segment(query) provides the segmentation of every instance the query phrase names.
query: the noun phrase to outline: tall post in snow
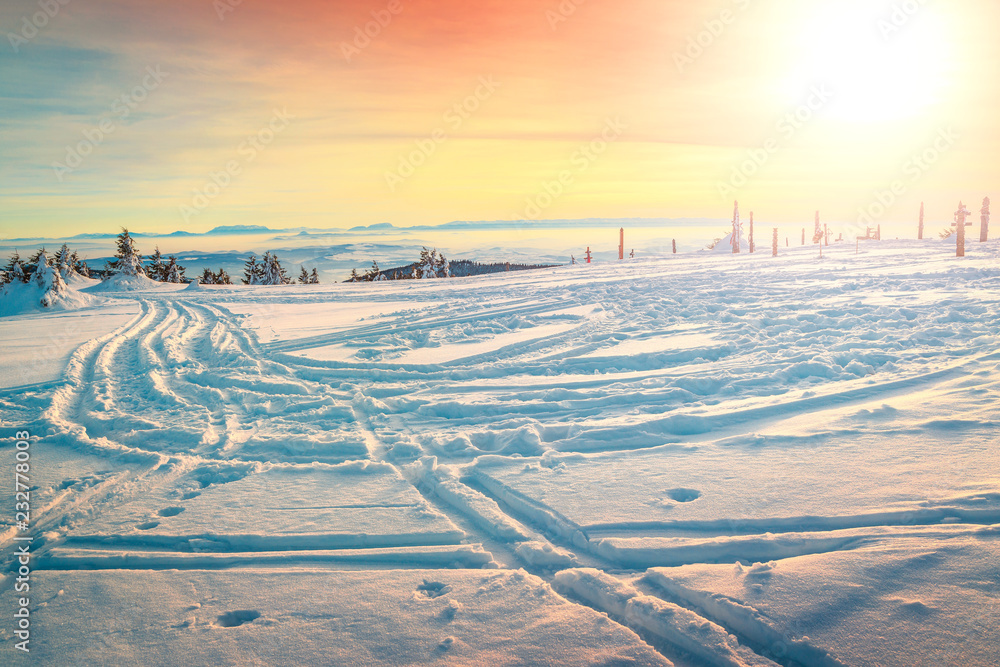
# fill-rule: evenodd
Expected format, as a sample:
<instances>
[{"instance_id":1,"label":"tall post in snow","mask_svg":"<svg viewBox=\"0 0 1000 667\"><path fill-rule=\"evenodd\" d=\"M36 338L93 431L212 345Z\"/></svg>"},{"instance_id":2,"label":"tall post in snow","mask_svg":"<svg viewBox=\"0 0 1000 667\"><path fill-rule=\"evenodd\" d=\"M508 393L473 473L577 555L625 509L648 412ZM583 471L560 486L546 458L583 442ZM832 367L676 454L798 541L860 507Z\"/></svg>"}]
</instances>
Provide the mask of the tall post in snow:
<instances>
[{"instance_id":1,"label":"tall post in snow","mask_svg":"<svg viewBox=\"0 0 1000 667\"><path fill-rule=\"evenodd\" d=\"M956 244L957 248L956 253L956 257L965 257L965 244L966 236L965 227L972 226L971 222L967 223L966 220L971 213L962 202L959 203L959 209L955 214L955 221L952 226L956 228Z\"/></svg>"},{"instance_id":2,"label":"tall post in snow","mask_svg":"<svg viewBox=\"0 0 1000 667\"><path fill-rule=\"evenodd\" d=\"M773 229L772 254L773 258L778 256L778 227Z\"/></svg>"},{"instance_id":3,"label":"tall post in snow","mask_svg":"<svg viewBox=\"0 0 1000 667\"><path fill-rule=\"evenodd\" d=\"M813 244L822 243L823 237L823 232L820 221L820 212L816 210L815 219L814 231Z\"/></svg>"},{"instance_id":4,"label":"tall post in snow","mask_svg":"<svg viewBox=\"0 0 1000 667\"><path fill-rule=\"evenodd\" d=\"M825 223L823 226L823 237L824 245L829 246L829 234L828 227Z\"/></svg>"},{"instance_id":5,"label":"tall post in snow","mask_svg":"<svg viewBox=\"0 0 1000 667\"><path fill-rule=\"evenodd\" d=\"M989 197L986 197L983 202L983 206L981 210L981 229L980 242L984 243L988 241L988 231L990 219L990 201Z\"/></svg>"},{"instance_id":6,"label":"tall post in snow","mask_svg":"<svg viewBox=\"0 0 1000 667\"><path fill-rule=\"evenodd\" d=\"M590 265L592 257L591 251L589 247L587 247L585 255L586 257L586 263Z\"/></svg>"},{"instance_id":7,"label":"tall post in snow","mask_svg":"<svg viewBox=\"0 0 1000 667\"><path fill-rule=\"evenodd\" d=\"M754 214L751 210L750 214L749 231L749 251L751 254L755 253L754 226Z\"/></svg>"},{"instance_id":8,"label":"tall post in snow","mask_svg":"<svg viewBox=\"0 0 1000 667\"><path fill-rule=\"evenodd\" d=\"M806 231L804 227L802 230L801 245L805 246L806 232Z\"/></svg>"},{"instance_id":9,"label":"tall post in snow","mask_svg":"<svg viewBox=\"0 0 1000 667\"><path fill-rule=\"evenodd\" d=\"M672 239L672 252L673 254L677 254L677 248L676 239Z\"/></svg>"},{"instance_id":10,"label":"tall post in snow","mask_svg":"<svg viewBox=\"0 0 1000 667\"><path fill-rule=\"evenodd\" d=\"M732 225L731 245L732 243L733 254L740 254L742 235L742 227L740 220L738 205L738 201L734 203L734 213Z\"/></svg>"},{"instance_id":11,"label":"tall post in snow","mask_svg":"<svg viewBox=\"0 0 1000 667\"><path fill-rule=\"evenodd\" d=\"M620 233L619 256L620 261L624 259L624 229L620 227Z\"/></svg>"},{"instance_id":12,"label":"tall post in snow","mask_svg":"<svg viewBox=\"0 0 1000 667\"><path fill-rule=\"evenodd\" d=\"M918 235L918 240L923 240L924 230L924 202L921 203L919 218Z\"/></svg>"}]
</instances>

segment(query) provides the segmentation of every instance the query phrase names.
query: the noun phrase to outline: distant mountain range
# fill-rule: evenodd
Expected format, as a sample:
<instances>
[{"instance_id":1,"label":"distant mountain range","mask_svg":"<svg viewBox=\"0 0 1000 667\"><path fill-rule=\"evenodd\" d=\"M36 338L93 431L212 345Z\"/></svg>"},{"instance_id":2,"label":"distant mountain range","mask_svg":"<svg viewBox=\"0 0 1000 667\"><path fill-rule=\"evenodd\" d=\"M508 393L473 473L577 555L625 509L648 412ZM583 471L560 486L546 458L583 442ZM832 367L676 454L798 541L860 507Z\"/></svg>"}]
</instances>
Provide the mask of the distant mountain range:
<instances>
[{"instance_id":1,"label":"distant mountain range","mask_svg":"<svg viewBox=\"0 0 1000 667\"><path fill-rule=\"evenodd\" d=\"M284 228L276 229L258 225L233 225L216 227L206 232L199 233L180 230L168 233L131 232L132 236L138 238L159 238L265 234L311 236L323 236L362 232L384 233L389 232L403 233L415 231L441 231L482 230L564 229L598 227L687 227L726 224L722 219L688 218L675 219L661 218L591 218L576 220L564 220L514 221L510 220L488 221L455 221L438 225L423 225L399 227L388 222L348 228L321 229L317 228ZM25 237L0 240L4 242L16 242L82 239L95 240L115 238L119 232L109 233L83 233L68 237Z\"/></svg>"}]
</instances>

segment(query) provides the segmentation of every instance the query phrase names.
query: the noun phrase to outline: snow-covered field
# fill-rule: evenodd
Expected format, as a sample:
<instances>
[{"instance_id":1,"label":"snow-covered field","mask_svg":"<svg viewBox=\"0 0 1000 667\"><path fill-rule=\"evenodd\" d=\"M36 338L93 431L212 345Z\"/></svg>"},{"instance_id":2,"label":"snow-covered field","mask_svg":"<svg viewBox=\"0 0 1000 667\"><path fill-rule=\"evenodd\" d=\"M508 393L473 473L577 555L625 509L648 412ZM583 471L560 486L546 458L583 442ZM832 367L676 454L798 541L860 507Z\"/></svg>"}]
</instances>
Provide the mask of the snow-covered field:
<instances>
[{"instance_id":1,"label":"snow-covered field","mask_svg":"<svg viewBox=\"0 0 1000 667\"><path fill-rule=\"evenodd\" d=\"M958 261L950 243L886 242L855 246L781 248L781 257L697 253L465 279L279 287L164 286L130 291L75 285L89 296L75 308L0 317L3 510L0 536L6 568L0 612L0 662L14 664L18 536L33 535L30 582L31 656L48 664L408 664L945 665L996 665L1000 633L1000 243L969 244L969 257ZM31 528L19 532L14 517L15 431L30 431Z\"/></svg>"}]
</instances>

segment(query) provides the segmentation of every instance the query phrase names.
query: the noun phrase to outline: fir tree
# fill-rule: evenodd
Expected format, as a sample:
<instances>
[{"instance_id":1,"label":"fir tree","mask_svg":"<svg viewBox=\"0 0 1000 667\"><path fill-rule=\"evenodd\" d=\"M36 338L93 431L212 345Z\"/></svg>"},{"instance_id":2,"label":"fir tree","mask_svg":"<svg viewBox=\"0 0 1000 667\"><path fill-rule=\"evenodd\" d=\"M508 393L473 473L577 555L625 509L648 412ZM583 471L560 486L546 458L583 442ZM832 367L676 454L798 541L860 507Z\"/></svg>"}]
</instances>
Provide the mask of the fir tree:
<instances>
[{"instance_id":1,"label":"fir tree","mask_svg":"<svg viewBox=\"0 0 1000 667\"><path fill-rule=\"evenodd\" d=\"M45 247L43 245L35 254L30 257L24 267L24 271L27 279L34 274L41 263L48 264L48 261Z\"/></svg>"},{"instance_id":2,"label":"fir tree","mask_svg":"<svg viewBox=\"0 0 1000 667\"><path fill-rule=\"evenodd\" d=\"M15 250L8 263L5 269L10 282L16 281L27 282L27 277L25 273L23 260L20 257L16 250Z\"/></svg>"},{"instance_id":3,"label":"fir tree","mask_svg":"<svg viewBox=\"0 0 1000 667\"><path fill-rule=\"evenodd\" d=\"M72 258L72 253L65 243L57 253L55 259L55 264L57 269L64 278L68 277L72 271L75 263Z\"/></svg>"},{"instance_id":4,"label":"fir tree","mask_svg":"<svg viewBox=\"0 0 1000 667\"><path fill-rule=\"evenodd\" d=\"M205 285L209 285L216 284L216 276L209 268L205 268L202 275L201 280L201 284Z\"/></svg>"},{"instance_id":5,"label":"fir tree","mask_svg":"<svg viewBox=\"0 0 1000 667\"><path fill-rule=\"evenodd\" d=\"M268 285L281 285L288 284L290 281L285 270L281 266L280 262L276 256L270 252L266 252L264 257L261 278L261 284Z\"/></svg>"},{"instance_id":6,"label":"fir tree","mask_svg":"<svg viewBox=\"0 0 1000 667\"><path fill-rule=\"evenodd\" d=\"M164 282L171 283L179 283L186 282L184 274L185 268L177 264L177 259L173 256L169 256L165 272L166 273Z\"/></svg>"},{"instance_id":7,"label":"fir tree","mask_svg":"<svg viewBox=\"0 0 1000 667\"><path fill-rule=\"evenodd\" d=\"M367 273L364 278L364 280L369 281L379 281L384 279L377 261L373 260L372 266Z\"/></svg>"},{"instance_id":8,"label":"fir tree","mask_svg":"<svg viewBox=\"0 0 1000 667\"><path fill-rule=\"evenodd\" d=\"M434 269L437 277L446 278L450 278L450 266L448 261L443 253L438 253L436 263Z\"/></svg>"},{"instance_id":9,"label":"fir tree","mask_svg":"<svg viewBox=\"0 0 1000 667\"><path fill-rule=\"evenodd\" d=\"M358 273L356 268L352 268L350 278L348 282L356 283L361 281L361 277Z\"/></svg>"},{"instance_id":10,"label":"fir tree","mask_svg":"<svg viewBox=\"0 0 1000 667\"><path fill-rule=\"evenodd\" d=\"M232 281L230 275L223 268L219 268L221 269L215 274L215 284L222 285L232 285Z\"/></svg>"},{"instance_id":11,"label":"fir tree","mask_svg":"<svg viewBox=\"0 0 1000 667\"><path fill-rule=\"evenodd\" d=\"M166 268L163 262L162 255L157 245L153 254L149 256L149 262L150 262L147 273L150 278L157 281L165 282L166 274Z\"/></svg>"},{"instance_id":12,"label":"fir tree","mask_svg":"<svg viewBox=\"0 0 1000 667\"><path fill-rule=\"evenodd\" d=\"M47 258L44 253L39 256L37 268L34 273L33 282L44 291L40 303L44 307L49 307L53 305L58 298L60 294L66 290L66 286L57 268L49 264Z\"/></svg>"},{"instance_id":13,"label":"fir tree","mask_svg":"<svg viewBox=\"0 0 1000 667\"><path fill-rule=\"evenodd\" d=\"M428 251L427 247L423 247L418 263L414 267L412 277L416 279L427 279L437 277L438 256L436 249Z\"/></svg>"},{"instance_id":14,"label":"fir tree","mask_svg":"<svg viewBox=\"0 0 1000 667\"><path fill-rule=\"evenodd\" d=\"M260 280L261 270L256 257L252 252L244 266L244 272L243 283L247 285L256 285L260 284Z\"/></svg>"},{"instance_id":15,"label":"fir tree","mask_svg":"<svg viewBox=\"0 0 1000 667\"><path fill-rule=\"evenodd\" d=\"M298 279L299 284L310 284L310 280L309 275L307 271L304 266L300 266L301 272L300 270L300 275Z\"/></svg>"},{"instance_id":16,"label":"fir tree","mask_svg":"<svg viewBox=\"0 0 1000 667\"><path fill-rule=\"evenodd\" d=\"M129 276L146 275L142 265L142 259L135 244L127 229L123 227L122 231L116 239L117 253L111 267L114 272Z\"/></svg>"},{"instance_id":17,"label":"fir tree","mask_svg":"<svg viewBox=\"0 0 1000 667\"><path fill-rule=\"evenodd\" d=\"M320 284L320 281L317 269L314 267L310 275L310 284Z\"/></svg>"}]
</instances>

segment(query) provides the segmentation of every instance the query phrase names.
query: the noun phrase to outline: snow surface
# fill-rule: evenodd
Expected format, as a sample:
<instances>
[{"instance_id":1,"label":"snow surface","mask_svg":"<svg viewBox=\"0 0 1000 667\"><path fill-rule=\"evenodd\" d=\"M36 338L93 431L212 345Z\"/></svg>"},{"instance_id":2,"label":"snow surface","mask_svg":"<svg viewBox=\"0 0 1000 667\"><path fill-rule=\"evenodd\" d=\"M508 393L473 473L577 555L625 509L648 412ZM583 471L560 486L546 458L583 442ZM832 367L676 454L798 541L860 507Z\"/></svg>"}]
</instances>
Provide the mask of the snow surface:
<instances>
[{"instance_id":1,"label":"snow surface","mask_svg":"<svg viewBox=\"0 0 1000 667\"><path fill-rule=\"evenodd\" d=\"M462 664L886 665L993 665L1000 641L1000 404L1000 243L972 244L964 261L946 243L886 242L852 246L780 248L781 256L699 253L462 279L308 286L174 286L70 282L69 293L100 294L85 308L23 312L0 318L4 388L0 395L0 467L15 469L14 430L31 432L32 646L35 660L57 664L406 664L448 660ZM14 515L0 512L0 543L7 568L0 598L14 610ZM0 661L17 654L10 624L0 624ZM13 473L0 484L13 497Z\"/></svg>"}]
</instances>

